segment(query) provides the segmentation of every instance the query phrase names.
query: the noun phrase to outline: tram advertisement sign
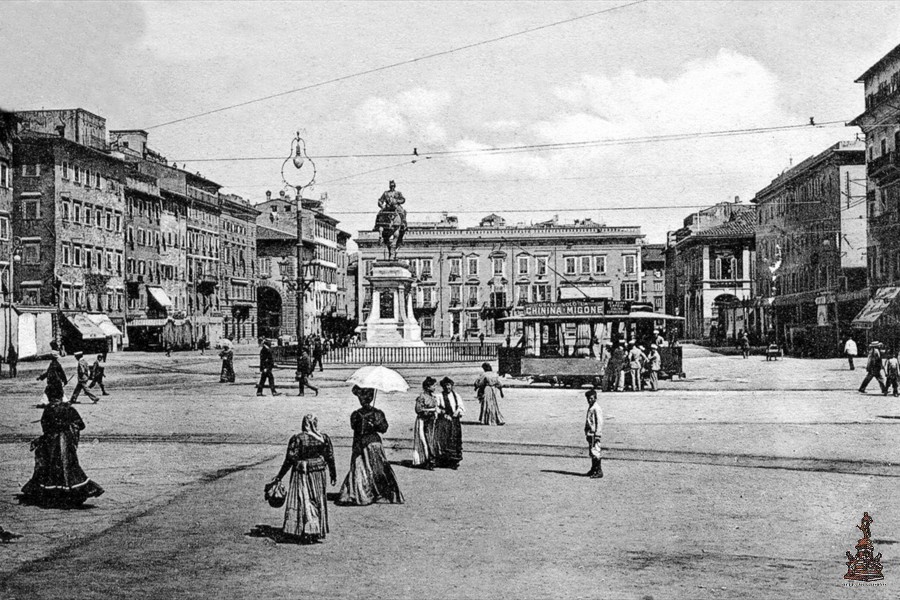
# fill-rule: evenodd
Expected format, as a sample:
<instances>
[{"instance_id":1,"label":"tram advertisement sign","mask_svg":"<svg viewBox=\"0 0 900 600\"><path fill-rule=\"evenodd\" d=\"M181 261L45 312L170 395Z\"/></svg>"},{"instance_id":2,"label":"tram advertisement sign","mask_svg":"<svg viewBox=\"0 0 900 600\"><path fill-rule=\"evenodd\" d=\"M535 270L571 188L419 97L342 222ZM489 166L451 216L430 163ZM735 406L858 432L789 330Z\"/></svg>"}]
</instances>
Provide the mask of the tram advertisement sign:
<instances>
[{"instance_id":1,"label":"tram advertisement sign","mask_svg":"<svg viewBox=\"0 0 900 600\"><path fill-rule=\"evenodd\" d=\"M563 302L541 302L528 304L523 307L523 315L533 317L578 317L601 316L623 316L629 313L629 302L606 300L602 302L573 301Z\"/></svg>"}]
</instances>

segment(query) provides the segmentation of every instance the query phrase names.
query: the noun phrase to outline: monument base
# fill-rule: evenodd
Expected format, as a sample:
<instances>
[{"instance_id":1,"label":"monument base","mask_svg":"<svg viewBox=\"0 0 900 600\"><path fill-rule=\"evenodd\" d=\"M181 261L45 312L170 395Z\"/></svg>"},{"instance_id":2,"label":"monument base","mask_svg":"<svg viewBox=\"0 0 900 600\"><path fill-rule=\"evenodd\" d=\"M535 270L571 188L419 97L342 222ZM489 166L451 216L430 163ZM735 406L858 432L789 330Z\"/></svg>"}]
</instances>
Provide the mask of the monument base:
<instances>
[{"instance_id":1,"label":"monument base","mask_svg":"<svg viewBox=\"0 0 900 600\"><path fill-rule=\"evenodd\" d=\"M411 285L415 279L409 270L408 263L401 261L374 261L372 274L366 277L372 290L371 311L360 331L360 344L366 347L424 347L425 343L421 340L421 329L414 316L412 306Z\"/></svg>"}]
</instances>

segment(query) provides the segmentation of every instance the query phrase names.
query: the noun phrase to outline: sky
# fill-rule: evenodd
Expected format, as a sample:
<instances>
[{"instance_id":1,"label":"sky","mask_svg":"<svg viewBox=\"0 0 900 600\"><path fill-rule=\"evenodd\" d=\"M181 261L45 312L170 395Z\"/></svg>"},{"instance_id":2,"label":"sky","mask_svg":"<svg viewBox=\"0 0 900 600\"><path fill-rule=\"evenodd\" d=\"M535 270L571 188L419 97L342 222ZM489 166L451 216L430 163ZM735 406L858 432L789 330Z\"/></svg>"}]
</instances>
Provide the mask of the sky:
<instances>
[{"instance_id":1,"label":"sky","mask_svg":"<svg viewBox=\"0 0 900 600\"><path fill-rule=\"evenodd\" d=\"M697 2L620 0L616 2L5 2L0 5L0 108L18 110L80 107L107 118L107 129L146 129L151 149L257 203L285 188L280 170L298 131L316 167L315 185L303 191L306 197L328 196L326 208L349 233L372 229L379 196L392 178L406 198L410 221L438 220L443 212L458 216L462 226L472 226L491 212L504 216L509 224L590 218L611 226L641 226L648 243L660 243L696 208L739 198L746 203L783 170L841 140L854 140L859 130L841 125L863 111L863 89L853 80L900 42L900 2ZM752 134L650 141L633 138L807 124L811 118L831 125ZM631 139L632 142L498 153L479 151L488 148ZM294 186L312 179L309 161L298 173L288 166L285 179ZM537 28L541 29L489 43L482 42Z\"/></svg>"}]
</instances>

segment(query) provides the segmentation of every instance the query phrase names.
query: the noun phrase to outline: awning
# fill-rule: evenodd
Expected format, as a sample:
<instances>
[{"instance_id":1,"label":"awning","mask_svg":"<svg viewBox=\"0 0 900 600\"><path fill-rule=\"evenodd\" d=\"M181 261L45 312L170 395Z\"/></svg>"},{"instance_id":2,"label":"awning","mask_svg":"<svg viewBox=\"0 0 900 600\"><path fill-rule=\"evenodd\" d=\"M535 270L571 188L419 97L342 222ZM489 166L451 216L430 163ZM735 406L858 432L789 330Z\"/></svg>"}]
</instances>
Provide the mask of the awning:
<instances>
[{"instance_id":1,"label":"awning","mask_svg":"<svg viewBox=\"0 0 900 600\"><path fill-rule=\"evenodd\" d=\"M158 305L163 308L171 307L173 304L163 289L155 286L147 286L147 290L149 294Z\"/></svg>"},{"instance_id":2,"label":"awning","mask_svg":"<svg viewBox=\"0 0 900 600\"><path fill-rule=\"evenodd\" d=\"M74 313L65 315L67 319L80 334L83 340L98 339L105 339L107 335L102 329L91 321L85 313Z\"/></svg>"},{"instance_id":3,"label":"awning","mask_svg":"<svg viewBox=\"0 0 900 600\"><path fill-rule=\"evenodd\" d=\"M88 318L104 332L106 336L113 337L124 335L109 318L106 314L87 314Z\"/></svg>"},{"instance_id":4,"label":"awning","mask_svg":"<svg viewBox=\"0 0 900 600\"><path fill-rule=\"evenodd\" d=\"M876 293L856 316L852 322L852 327L863 329L872 329L877 321L884 315L900 295L900 287L884 287L879 289Z\"/></svg>"}]
</instances>

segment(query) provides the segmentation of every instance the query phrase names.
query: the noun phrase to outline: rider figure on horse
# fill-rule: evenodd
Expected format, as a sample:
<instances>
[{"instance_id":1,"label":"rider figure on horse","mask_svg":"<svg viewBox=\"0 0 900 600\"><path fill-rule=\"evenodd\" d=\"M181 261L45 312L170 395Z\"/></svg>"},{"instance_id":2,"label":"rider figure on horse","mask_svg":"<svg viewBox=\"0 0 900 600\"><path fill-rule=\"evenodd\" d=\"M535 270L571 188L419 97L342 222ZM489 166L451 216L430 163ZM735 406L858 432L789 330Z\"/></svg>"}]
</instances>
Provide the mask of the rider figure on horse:
<instances>
[{"instance_id":1,"label":"rider figure on horse","mask_svg":"<svg viewBox=\"0 0 900 600\"><path fill-rule=\"evenodd\" d=\"M379 212L376 218L375 229L380 232L388 250L389 258L396 259L396 252L402 242L403 235L407 229L406 211L402 206L406 201L401 192L397 191L395 181L391 180L389 184L389 190L385 191L378 200ZM396 240L391 239L396 235ZM398 224L395 219L399 220Z\"/></svg>"},{"instance_id":2,"label":"rider figure on horse","mask_svg":"<svg viewBox=\"0 0 900 600\"><path fill-rule=\"evenodd\" d=\"M378 216L376 219L376 224L382 223L383 219L389 222L391 214L395 213L400 216L401 226L404 231L407 227L406 211L403 207L405 200L401 192L397 191L395 180L389 181L389 190L385 191L378 200L378 205L380 209Z\"/></svg>"}]
</instances>

